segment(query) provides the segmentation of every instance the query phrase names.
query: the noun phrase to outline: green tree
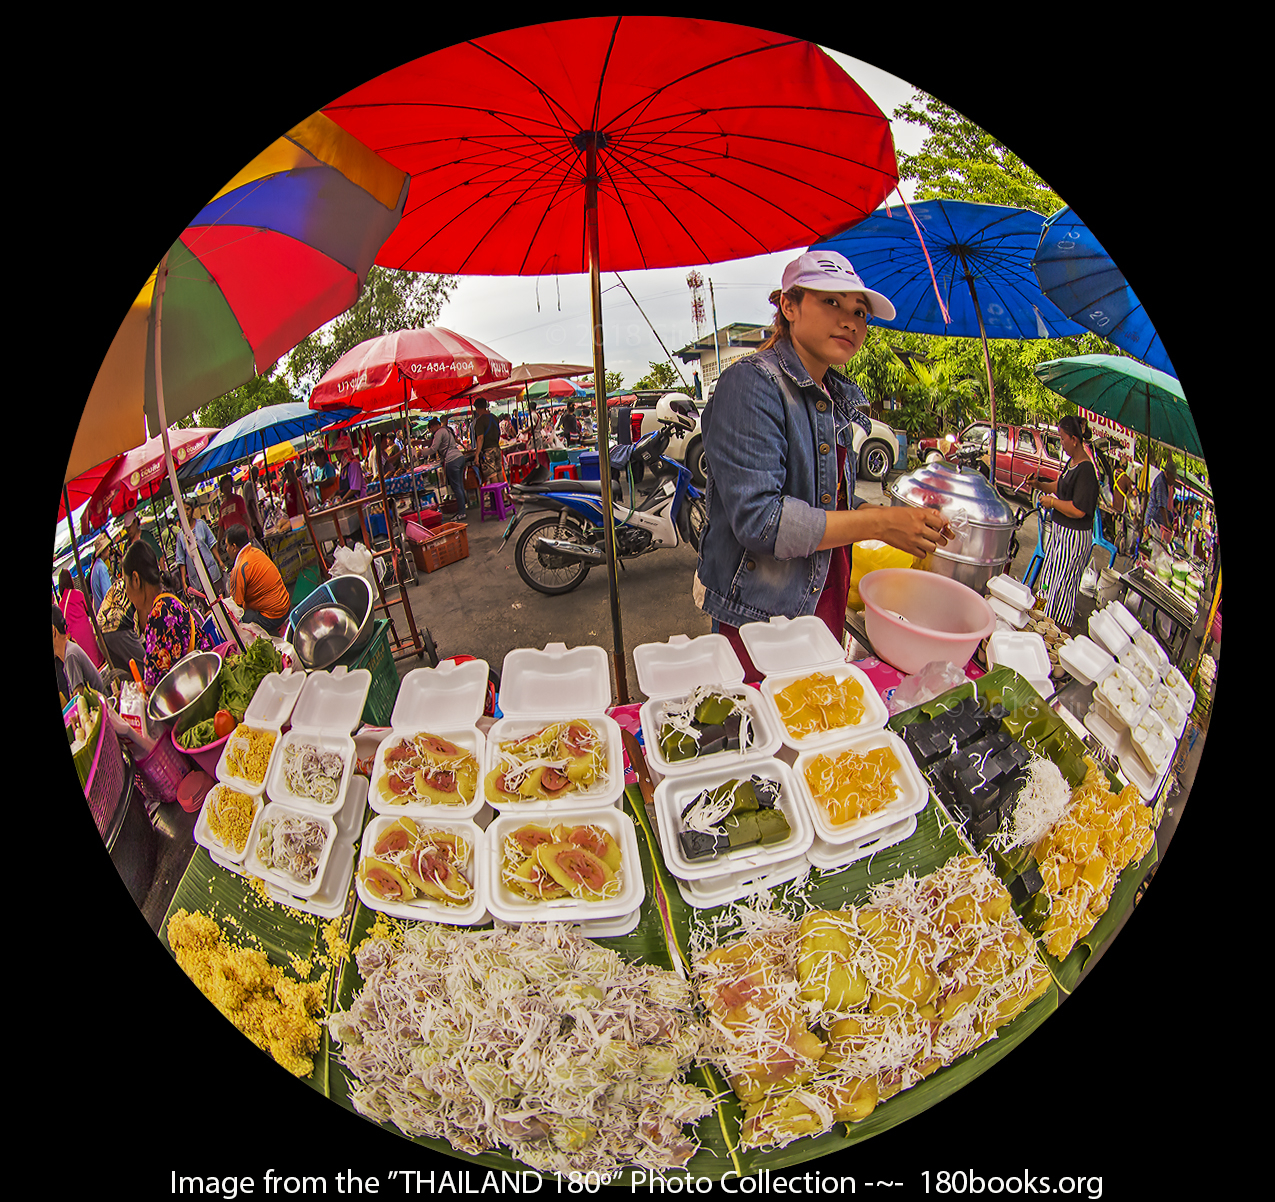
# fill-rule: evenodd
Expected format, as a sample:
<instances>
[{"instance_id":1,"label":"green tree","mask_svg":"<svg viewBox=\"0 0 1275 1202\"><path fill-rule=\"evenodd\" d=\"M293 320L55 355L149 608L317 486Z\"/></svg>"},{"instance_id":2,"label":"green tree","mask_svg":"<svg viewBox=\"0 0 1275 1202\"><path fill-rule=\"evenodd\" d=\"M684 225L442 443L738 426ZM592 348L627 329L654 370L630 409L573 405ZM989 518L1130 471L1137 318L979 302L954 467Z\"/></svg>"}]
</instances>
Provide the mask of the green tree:
<instances>
[{"instance_id":1,"label":"green tree","mask_svg":"<svg viewBox=\"0 0 1275 1202\"><path fill-rule=\"evenodd\" d=\"M257 377L232 391L205 404L191 420L191 424L204 428L223 428L251 412L272 405L295 402L299 399L289 389L281 373L277 372L270 376Z\"/></svg>"},{"instance_id":2,"label":"green tree","mask_svg":"<svg viewBox=\"0 0 1275 1202\"><path fill-rule=\"evenodd\" d=\"M619 372L607 371L605 377L607 394L609 395L618 391L624 387L623 373ZM593 375L579 379L580 387L589 390L594 389L594 380Z\"/></svg>"},{"instance_id":3,"label":"green tree","mask_svg":"<svg viewBox=\"0 0 1275 1202\"><path fill-rule=\"evenodd\" d=\"M649 362L649 372L633 385L634 389L654 390L661 389L680 392L688 396L693 395L693 386L683 384L671 362L663 362Z\"/></svg>"},{"instance_id":4,"label":"green tree","mask_svg":"<svg viewBox=\"0 0 1275 1202\"><path fill-rule=\"evenodd\" d=\"M938 99L916 89L911 100L898 106L891 116L929 130L918 155L899 154L900 180L915 180L917 200L954 199L1027 208L1048 216L1065 206L1063 201L1035 171L986 131Z\"/></svg>"},{"instance_id":5,"label":"green tree","mask_svg":"<svg viewBox=\"0 0 1275 1202\"><path fill-rule=\"evenodd\" d=\"M457 277L387 269L373 266L356 302L351 308L299 343L287 357L285 371L290 383L299 395L307 396L321 377L345 353L366 340L400 329L412 329L435 324L458 283Z\"/></svg>"}]
</instances>

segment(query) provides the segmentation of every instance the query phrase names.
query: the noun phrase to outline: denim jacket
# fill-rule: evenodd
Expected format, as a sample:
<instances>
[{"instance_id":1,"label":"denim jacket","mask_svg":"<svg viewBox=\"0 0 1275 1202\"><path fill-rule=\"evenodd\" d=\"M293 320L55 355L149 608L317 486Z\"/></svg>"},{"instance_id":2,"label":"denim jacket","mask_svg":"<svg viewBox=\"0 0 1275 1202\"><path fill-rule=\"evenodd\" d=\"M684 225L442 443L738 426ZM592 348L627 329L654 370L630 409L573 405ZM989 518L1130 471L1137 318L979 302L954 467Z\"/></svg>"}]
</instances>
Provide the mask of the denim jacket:
<instances>
[{"instance_id":1,"label":"denim jacket","mask_svg":"<svg viewBox=\"0 0 1275 1202\"><path fill-rule=\"evenodd\" d=\"M705 590L704 610L714 618L734 626L782 614L790 618L814 612L827 576L831 551L816 551L826 531L826 514L837 506L837 444L846 447L845 474L846 496L853 498L855 475L851 422L870 430L865 400L857 386L832 372L826 375L827 392L812 380L789 341L781 340L771 347L738 361L723 371L712 398L701 413L701 432L708 463L708 526L700 542L698 573Z\"/></svg>"}]
</instances>

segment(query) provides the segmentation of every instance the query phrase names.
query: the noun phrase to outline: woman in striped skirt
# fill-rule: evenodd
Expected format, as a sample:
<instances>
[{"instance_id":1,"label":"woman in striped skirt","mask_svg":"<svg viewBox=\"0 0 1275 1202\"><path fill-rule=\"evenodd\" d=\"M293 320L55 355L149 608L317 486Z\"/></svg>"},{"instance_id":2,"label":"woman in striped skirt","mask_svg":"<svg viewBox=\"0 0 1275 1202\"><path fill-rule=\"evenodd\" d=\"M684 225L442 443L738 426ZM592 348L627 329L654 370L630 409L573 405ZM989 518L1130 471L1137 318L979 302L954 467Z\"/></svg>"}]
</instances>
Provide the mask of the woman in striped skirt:
<instances>
[{"instance_id":1,"label":"woman in striped skirt","mask_svg":"<svg viewBox=\"0 0 1275 1202\"><path fill-rule=\"evenodd\" d=\"M1058 426L1063 448L1071 466L1059 478L1055 492L1042 494L1041 504L1050 511L1050 532L1041 578L1041 589L1047 593L1046 615L1064 629L1069 629L1074 621L1076 600L1082 575L1092 553L1094 518L1099 496L1099 470L1094 449L1088 444L1091 436L1087 423L1071 415L1061 418Z\"/></svg>"}]
</instances>

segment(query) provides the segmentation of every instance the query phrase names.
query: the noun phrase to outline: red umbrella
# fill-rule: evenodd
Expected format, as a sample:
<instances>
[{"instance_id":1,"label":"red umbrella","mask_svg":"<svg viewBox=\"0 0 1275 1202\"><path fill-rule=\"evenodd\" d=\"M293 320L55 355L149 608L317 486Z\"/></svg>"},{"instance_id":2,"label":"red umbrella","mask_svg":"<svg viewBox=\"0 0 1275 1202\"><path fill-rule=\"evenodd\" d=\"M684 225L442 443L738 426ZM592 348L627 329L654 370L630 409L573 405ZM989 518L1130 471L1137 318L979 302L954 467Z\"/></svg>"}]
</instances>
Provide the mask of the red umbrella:
<instances>
[{"instance_id":1,"label":"red umbrella","mask_svg":"<svg viewBox=\"0 0 1275 1202\"><path fill-rule=\"evenodd\" d=\"M568 20L499 32L422 57L355 88L325 108L324 114L411 177L403 219L377 254L381 266L445 273L510 274L590 273L595 380L605 380L600 273L714 262L800 247L848 229L873 211L898 182L889 121L860 87L825 53L807 41L741 26L690 18L631 16ZM627 701L609 472L601 472L618 698ZM599 461L608 461L605 399L597 399Z\"/></svg>"},{"instance_id":2,"label":"red umbrella","mask_svg":"<svg viewBox=\"0 0 1275 1202\"><path fill-rule=\"evenodd\" d=\"M355 406L370 413L407 404L416 408L445 408L449 399L472 384L508 379L512 364L485 345L440 327L426 327L418 329L397 331L365 341L344 354L322 378L311 393L309 407L318 410Z\"/></svg>"},{"instance_id":3,"label":"red umbrella","mask_svg":"<svg viewBox=\"0 0 1275 1202\"><path fill-rule=\"evenodd\" d=\"M112 514L117 516L136 506L139 500L152 496L167 482L165 455L162 436L156 436L141 446L122 454L101 480L89 499L87 514L88 521L94 528L104 526ZM202 451L219 430L194 428L169 431L169 440L175 464L179 467Z\"/></svg>"}]
</instances>

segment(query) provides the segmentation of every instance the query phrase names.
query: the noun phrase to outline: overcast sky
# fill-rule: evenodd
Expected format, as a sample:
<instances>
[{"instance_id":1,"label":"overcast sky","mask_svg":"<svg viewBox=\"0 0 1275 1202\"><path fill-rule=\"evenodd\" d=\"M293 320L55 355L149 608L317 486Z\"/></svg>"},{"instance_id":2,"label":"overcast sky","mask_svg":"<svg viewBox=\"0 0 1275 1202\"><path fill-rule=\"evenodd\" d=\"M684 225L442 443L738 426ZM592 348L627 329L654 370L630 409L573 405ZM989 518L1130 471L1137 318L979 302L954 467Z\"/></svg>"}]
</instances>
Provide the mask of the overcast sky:
<instances>
[{"instance_id":1,"label":"overcast sky","mask_svg":"<svg viewBox=\"0 0 1275 1202\"><path fill-rule=\"evenodd\" d=\"M624 282L642 309L638 309L612 273L602 273L605 360L608 372L621 371L628 386L647 374L649 363L667 358L650 327L654 327L689 384L692 370L675 353L695 339L687 274L697 267L706 282L703 290L707 319L703 334L711 332L710 279L719 328L734 322L768 323L771 313L766 297L778 285L783 267L795 255L794 251L727 262L623 273ZM485 343L513 363L540 362L591 364L589 281L587 274L556 277L463 277L436 324ZM849 56L829 51L887 116L912 95L913 87L904 81ZM924 132L908 123L893 123L896 151L916 153ZM911 184L903 184L904 195L912 201Z\"/></svg>"}]
</instances>

